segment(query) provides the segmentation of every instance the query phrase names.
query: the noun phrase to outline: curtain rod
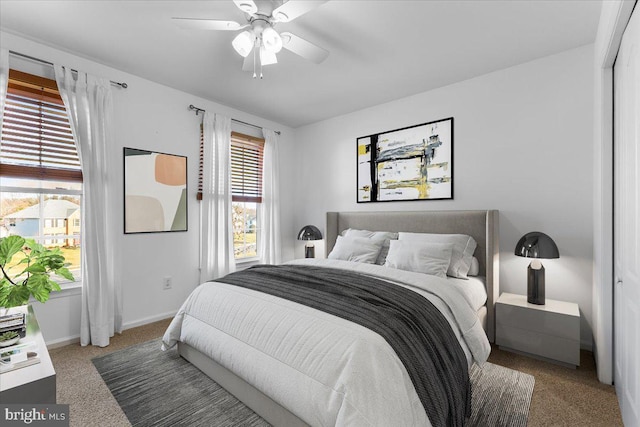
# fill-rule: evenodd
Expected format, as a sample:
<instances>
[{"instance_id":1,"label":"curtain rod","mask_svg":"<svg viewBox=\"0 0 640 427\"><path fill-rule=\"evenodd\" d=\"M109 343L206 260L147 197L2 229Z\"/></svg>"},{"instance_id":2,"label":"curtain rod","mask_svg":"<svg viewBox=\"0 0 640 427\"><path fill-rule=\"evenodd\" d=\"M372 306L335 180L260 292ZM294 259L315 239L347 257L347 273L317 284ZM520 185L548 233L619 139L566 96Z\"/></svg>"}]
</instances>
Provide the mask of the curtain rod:
<instances>
[{"instance_id":1,"label":"curtain rod","mask_svg":"<svg viewBox=\"0 0 640 427\"><path fill-rule=\"evenodd\" d=\"M235 122L239 123L259 129L263 129L262 127L246 122L232 118L231 120ZM196 116L197 115L201 112L205 112L207 110L202 109L191 104L190 106L189 104L189 110L191 110L195 111ZM275 131L276 134L281 135L281 131Z\"/></svg>"},{"instance_id":2,"label":"curtain rod","mask_svg":"<svg viewBox=\"0 0 640 427\"><path fill-rule=\"evenodd\" d=\"M46 65L53 67L54 64L48 61L44 60L14 51L9 51L10 54L16 56L26 59L30 60ZM128 87L127 83L123 82L119 82L110 80L111 84L114 85L118 86L124 89ZM74 69L70 71L77 73L78 71Z\"/></svg>"}]
</instances>

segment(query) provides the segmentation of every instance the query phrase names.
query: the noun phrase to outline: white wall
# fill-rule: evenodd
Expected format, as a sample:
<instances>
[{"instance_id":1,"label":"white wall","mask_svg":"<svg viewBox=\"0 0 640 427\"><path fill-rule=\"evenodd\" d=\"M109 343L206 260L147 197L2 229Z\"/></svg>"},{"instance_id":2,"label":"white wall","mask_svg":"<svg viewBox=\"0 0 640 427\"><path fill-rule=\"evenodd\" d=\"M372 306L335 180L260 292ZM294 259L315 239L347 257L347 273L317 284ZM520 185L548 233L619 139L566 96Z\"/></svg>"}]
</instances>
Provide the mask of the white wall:
<instances>
[{"instance_id":1,"label":"white wall","mask_svg":"<svg viewBox=\"0 0 640 427\"><path fill-rule=\"evenodd\" d=\"M188 156L188 232L182 232L124 235L122 221L123 213L122 196L118 205L113 207L120 222L118 228L112 231L116 237L120 276L122 281L124 308L123 319L125 328L168 317L175 313L188 294L199 282L199 205L196 198L199 146L199 125L202 115L198 117L187 108L189 104L261 126L282 131L279 150L280 155L282 190L282 224L292 224L293 169L286 166L296 164L292 156L293 132L290 128L173 89L65 52L6 33L1 33L1 45L5 48L48 61L58 63L117 81L125 81L129 86L127 90L113 88L115 133L113 150L120 154L125 146ZM78 290L69 290L57 295L45 304L33 303L47 343L54 344L79 337L80 296ZM162 291L162 279L165 275L173 277L173 289ZM118 162L114 171L120 182L116 189L122 191L122 162ZM293 242L295 232L284 226L284 242ZM284 258L293 258L293 243L289 243L283 250Z\"/></svg>"},{"instance_id":2,"label":"white wall","mask_svg":"<svg viewBox=\"0 0 640 427\"><path fill-rule=\"evenodd\" d=\"M583 347L590 348L592 343L591 320L592 307L593 215L593 46L589 45L448 86L296 129L296 147L299 159L296 216L297 229L310 222L324 230L324 215L326 211L392 210L500 209L500 277L501 291L526 294L526 268L529 260L512 255L518 239L528 231L542 231L550 235L559 247L561 259L545 261L547 298L571 301L579 304L582 316L581 339ZM454 201L424 201L356 204L356 137L444 118L454 116Z\"/></svg>"}]
</instances>

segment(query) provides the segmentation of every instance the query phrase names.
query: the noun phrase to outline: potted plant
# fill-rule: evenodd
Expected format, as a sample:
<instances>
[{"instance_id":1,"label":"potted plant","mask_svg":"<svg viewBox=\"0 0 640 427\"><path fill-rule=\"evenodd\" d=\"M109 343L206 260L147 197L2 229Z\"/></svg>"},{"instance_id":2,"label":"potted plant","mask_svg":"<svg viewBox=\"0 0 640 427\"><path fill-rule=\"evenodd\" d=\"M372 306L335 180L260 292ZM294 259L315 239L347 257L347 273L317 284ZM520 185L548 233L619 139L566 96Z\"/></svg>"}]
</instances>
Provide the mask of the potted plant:
<instances>
[{"instance_id":1,"label":"potted plant","mask_svg":"<svg viewBox=\"0 0 640 427\"><path fill-rule=\"evenodd\" d=\"M14 344L19 341L20 337L20 335L15 331L8 331L1 334L0 335L0 347L6 347L11 345Z\"/></svg>"},{"instance_id":2,"label":"potted plant","mask_svg":"<svg viewBox=\"0 0 640 427\"><path fill-rule=\"evenodd\" d=\"M0 307L10 308L27 304L31 296L43 303L49 299L50 292L60 290L60 285L49 276L53 273L69 280L74 280L73 276L66 266L70 265L66 261L59 248L49 249L31 239L26 239L17 235L13 235L0 239L0 267L2 275L0 279ZM12 264L12 260L17 255L23 257Z\"/></svg>"}]
</instances>

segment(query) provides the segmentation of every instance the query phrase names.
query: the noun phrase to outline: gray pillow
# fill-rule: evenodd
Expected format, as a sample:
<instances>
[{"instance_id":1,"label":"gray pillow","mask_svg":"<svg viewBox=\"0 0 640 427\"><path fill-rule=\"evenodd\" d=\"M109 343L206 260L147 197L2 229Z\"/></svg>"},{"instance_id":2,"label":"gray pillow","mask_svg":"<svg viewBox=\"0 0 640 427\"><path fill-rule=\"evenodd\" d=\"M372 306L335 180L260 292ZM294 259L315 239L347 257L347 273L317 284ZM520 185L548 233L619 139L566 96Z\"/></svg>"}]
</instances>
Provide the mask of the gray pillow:
<instances>
[{"instance_id":1,"label":"gray pillow","mask_svg":"<svg viewBox=\"0 0 640 427\"><path fill-rule=\"evenodd\" d=\"M395 240L390 242L390 249L384 266L399 269L433 275L438 277L445 278L451 259L453 244L436 243L417 241Z\"/></svg>"},{"instance_id":2,"label":"gray pillow","mask_svg":"<svg viewBox=\"0 0 640 427\"><path fill-rule=\"evenodd\" d=\"M328 256L329 259L333 259L374 264L381 249L382 242L360 237L338 236L335 246Z\"/></svg>"},{"instance_id":3,"label":"gray pillow","mask_svg":"<svg viewBox=\"0 0 640 427\"><path fill-rule=\"evenodd\" d=\"M479 274L479 263L478 259L474 256L472 259L471 265L468 274L467 272L467 276L478 276Z\"/></svg>"},{"instance_id":4,"label":"gray pillow","mask_svg":"<svg viewBox=\"0 0 640 427\"><path fill-rule=\"evenodd\" d=\"M382 243L382 247L375 264L384 265L390 246L390 240L398 240L398 233L392 232L351 229L348 229L342 232L342 236L367 238Z\"/></svg>"},{"instance_id":5,"label":"gray pillow","mask_svg":"<svg viewBox=\"0 0 640 427\"><path fill-rule=\"evenodd\" d=\"M460 234L442 234L420 233L415 233L399 232L399 240L416 241L436 243L448 243L453 244L451 260L447 273L450 276L458 278L466 279L471 266L473 254L477 245L476 241L471 236Z\"/></svg>"}]
</instances>

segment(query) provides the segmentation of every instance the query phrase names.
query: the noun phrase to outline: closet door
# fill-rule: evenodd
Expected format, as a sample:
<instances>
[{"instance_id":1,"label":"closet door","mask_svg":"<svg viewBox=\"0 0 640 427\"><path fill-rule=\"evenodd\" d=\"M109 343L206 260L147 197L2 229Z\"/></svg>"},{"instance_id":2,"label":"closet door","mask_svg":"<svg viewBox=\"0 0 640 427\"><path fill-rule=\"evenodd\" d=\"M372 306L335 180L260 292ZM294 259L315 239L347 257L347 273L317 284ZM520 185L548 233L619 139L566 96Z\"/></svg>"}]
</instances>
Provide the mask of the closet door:
<instances>
[{"instance_id":1,"label":"closet door","mask_svg":"<svg viewBox=\"0 0 640 427\"><path fill-rule=\"evenodd\" d=\"M623 36L620 49L614 67L614 243L614 269L615 277L614 300L614 381L625 426L640 426L640 165L640 12L637 5Z\"/></svg>"}]
</instances>

